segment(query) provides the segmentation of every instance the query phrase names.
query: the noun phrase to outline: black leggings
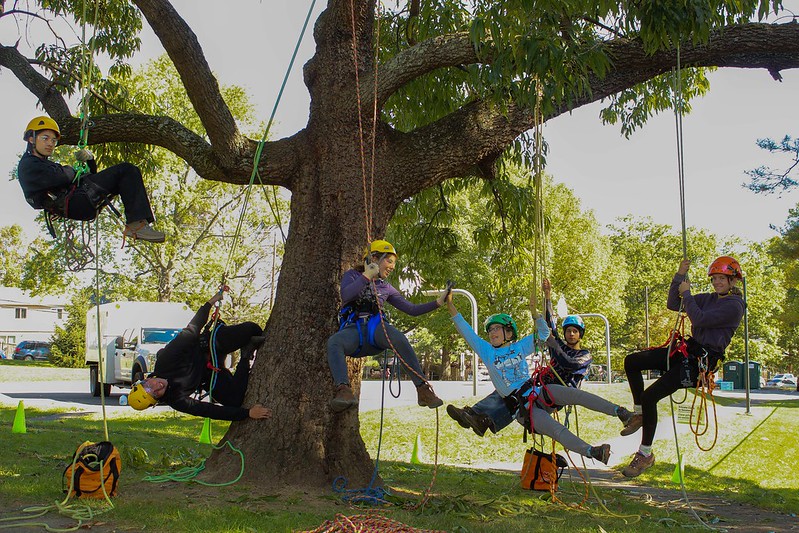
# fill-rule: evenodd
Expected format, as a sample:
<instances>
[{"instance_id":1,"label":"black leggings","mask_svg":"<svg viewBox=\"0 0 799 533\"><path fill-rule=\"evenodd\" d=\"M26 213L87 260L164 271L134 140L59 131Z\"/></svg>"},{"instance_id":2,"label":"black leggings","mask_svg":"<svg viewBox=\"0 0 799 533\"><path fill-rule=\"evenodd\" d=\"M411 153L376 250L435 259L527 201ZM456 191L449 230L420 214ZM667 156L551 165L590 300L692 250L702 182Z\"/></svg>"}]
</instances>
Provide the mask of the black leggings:
<instances>
[{"instance_id":1,"label":"black leggings","mask_svg":"<svg viewBox=\"0 0 799 533\"><path fill-rule=\"evenodd\" d=\"M624 366L633 399L634 405L641 405L643 418L642 437L641 445L651 446L657 426L657 402L682 388L680 371L681 361L678 357L672 358L667 371L667 347L645 350L627 355L624 361ZM663 372L661 376L645 390L642 372L645 370L659 370ZM691 359L691 379L695 386L698 375L698 367L695 359Z\"/></svg>"}]
</instances>

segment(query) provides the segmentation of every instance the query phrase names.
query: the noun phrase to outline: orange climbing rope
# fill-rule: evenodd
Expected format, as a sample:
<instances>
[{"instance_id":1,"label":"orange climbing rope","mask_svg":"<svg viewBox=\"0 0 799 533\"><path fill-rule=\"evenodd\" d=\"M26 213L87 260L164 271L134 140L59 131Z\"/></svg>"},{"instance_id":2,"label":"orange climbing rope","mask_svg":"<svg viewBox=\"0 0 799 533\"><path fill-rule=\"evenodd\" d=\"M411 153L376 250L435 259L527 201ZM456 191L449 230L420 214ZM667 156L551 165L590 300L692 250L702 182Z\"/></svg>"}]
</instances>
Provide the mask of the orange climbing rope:
<instances>
[{"instance_id":1,"label":"orange climbing rope","mask_svg":"<svg viewBox=\"0 0 799 533\"><path fill-rule=\"evenodd\" d=\"M377 98L378 80L378 60L380 36L379 12L380 6L377 6L376 27L376 46L373 70L373 105L370 156L370 169L367 174L366 152L363 127L362 104L359 69L357 35L356 18L354 0L350 0L350 7L352 38L352 52L355 77L355 84L357 108L359 145L361 161L363 201L365 218L366 238L367 243L371 243L372 237L374 188L376 161L376 134L378 114ZM382 330L389 346L404 367L426 383L428 379L414 370L403 358L393 344L388 334L383 306L378 296L374 279L370 283L378 308ZM436 442L435 449L434 470L431 482L422 499L413 509L423 507L428 500L436 479L438 464L439 426L439 414L436 408Z\"/></svg>"},{"instance_id":2,"label":"orange climbing rope","mask_svg":"<svg viewBox=\"0 0 799 533\"><path fill-rule=\"evenodd\" d=\"M714 448L718 438L718 421L716 404L713 395L713 391L715 387L715 373L706 369L701 367L702 363L700 360L700 371L698 379L694 398L692 403L689 421L689 426L694 436L698 448L703 451L709 451ZM714 434L712 443L706 449L700 442L700 437L704 436L708 431L710 426L709 411L709 405L712 405ZM704 425L701 423L704 419ZM699 401L698 407L697 400Z\"/></svg>"},{"instance_id":3,"label":"orange climbing rope","mask_svg":"<svg viewBox=\"0 0 799 533\"><path fill-rule=\"evenodd\" d=\"M301 532L299 533L416 533L445 533L440 530L418 529L375 513L373 514L362 514L350 516L346 516L342 514L337 514L335 518L327 521L315 529Z\"/></svg>"}]
</instances>

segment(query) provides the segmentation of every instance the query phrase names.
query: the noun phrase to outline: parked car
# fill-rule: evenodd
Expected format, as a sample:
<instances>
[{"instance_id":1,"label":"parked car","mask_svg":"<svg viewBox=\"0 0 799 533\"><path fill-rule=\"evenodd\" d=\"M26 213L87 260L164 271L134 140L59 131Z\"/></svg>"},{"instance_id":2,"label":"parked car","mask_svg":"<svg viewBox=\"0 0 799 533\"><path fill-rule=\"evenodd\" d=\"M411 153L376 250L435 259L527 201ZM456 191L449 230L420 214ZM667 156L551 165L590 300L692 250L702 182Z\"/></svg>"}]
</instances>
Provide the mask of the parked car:
<instances>
[{"instance_id":1,"label":"parked car","mask_svg":"<svg viewBox=\"0 0 799 533\"><path fill-rule=\"evenodd\" d=\"M786 374L777 374L766 382L766 387L797 387L797 382L796 377L792 374L788 373Z\"/></svg>"},{"instance_id":2,"label":"parked car","mask_svg":"<svg viewBox=\"0 0 799 533\"><path fill-rule=\"evenodd\" d=\"M16 347L14 351L13 358L14 360L39 361L49 361L51 342L35 341L21 341Z\"/></svg>"}]
</instances>

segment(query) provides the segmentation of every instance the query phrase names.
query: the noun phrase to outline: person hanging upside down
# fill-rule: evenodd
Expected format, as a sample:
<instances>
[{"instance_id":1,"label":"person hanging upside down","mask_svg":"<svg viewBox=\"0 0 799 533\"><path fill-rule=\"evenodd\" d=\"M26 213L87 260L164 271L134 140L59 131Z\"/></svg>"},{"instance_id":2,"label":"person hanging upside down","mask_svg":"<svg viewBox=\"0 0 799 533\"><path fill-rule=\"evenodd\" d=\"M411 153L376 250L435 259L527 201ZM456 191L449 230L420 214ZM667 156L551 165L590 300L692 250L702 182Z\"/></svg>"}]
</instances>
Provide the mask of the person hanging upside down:
<instances>
[{"instance_id":1,"label":"person hanging upside down","mask_svg":"<svg viewBox=\"0 0 799 533\"><path fill-rule=\"evenodd\" d=\"M256 419L271 418L272 410L257 403L249 408L242 407L248 383L251 361L260 345L264 342L263 331L257 324L250 322L229 326L220 321L206 324L212 306L222 299L222 290L198 310L191 322L171 341L158 352L153 372L148 378L134 384L127 401L135 410L143 410L160 403L168 404L174 409L188 414L212 419L236 421L249 418ZM226 355L241 349L239 361L234 375L224 366ZM191 397L198 390L209 392L212 403L200 401ZM213 363L212 344L215 348L216 368Z\"/></svg>"},{"instance_id":2,"label":"person hanging upside down","mask_svg":"<svg viewBox=\"0 0 799 533\"><path fill-rule=\"evenodd\" d=\"M340 288L342 303L340 330L329 338L327 344L327 355L335 386L335 396L330 402L331 409L338 413L358 404L351 387L348 376L346 357L362 357L377 354L388 349L395 350L400 361L409 370L411 379L416 386L418 405L433 408L443 405L443 401L437 397L425 377L414 350L405 335L389 323L381 311L386 302L410 316L417 316L433 311L444 304L445 292L435 300L422 304L414 304L406 300L399 291L386 281L396 266L397 254L393 245L383 239L372 242L367 252L364 265L347 271L343 275Z\"/></svg>"},{"instance_id":3,"label":"person hanging upside down","mask_svg":"<svg viewBox=\"0 0 799 533\"><path fill-rule=\"evenodd\" d=\"M709 372L715 371L743 316L745 304L736 283L744 277L739 262L728 256L722 256L714 260L708 271L714 292L692 295L686 278L691 262L686 259L682 261L670 285L667 303L668 309L675 311L683 310L691 322L691 336L686 338L687 357L678 351L668 358L668 346L653 348L627 355L624 362L625 370L634 402L635 415L620 434L629 436L643 426L641 444L630 464L622 470L626 477L636 477L653 465L655 460L652 445L657 425L657 402L682 388L695 387L698 379L700 363ZM661 370L661 376L645 389L642 374L643 370Z\"/></svg>"},{"instance_id":4,"label":"person hanging upside down","mask_svg":"<svg viewBox=\"0 0 799 533\"><path fill-rule=\"evenodd\" d=\"M88 165L89 173L81 177L78 183L74 183L75 171L71 166L63 166L48 160L57 145L61 135L58 124L50 117L42 116L31 119L22 137L27 143L27 148L18 165L18 178L27 202L35 209L43 209L52 214L69 219L87 221L95 219L101 208L109 202L112 197L119 195L123 204L127 223L123 231L125 236L151 242L164 242L165 235L151 227L154 217L139 168L130 163L121 163L98 172L94 156L88 149L82 149L76 153L76 158Z\"/></svg>"},{"instance_id":5,"label":"person hanging upside down","mask_svg":"<svg viewBox=\"0 0 799 533\"><path fill-rule=\"evenodd\" d=\"M544 280L544 288L547 299L547 318L536 318L536 327L539 340L546 342L551 354L550 365L531 376L526 357L536 351L535 338L532 334L518 340L518 328L512 317L504 313L489 316L484 325L489 341L484 341L471 328L453 304L451 295L447 297L447 304L455 326L486 366L496 390L473 406L460 409L448 404L447 413L464 428L470 428L481 437L489 428L494 434L506 427L515 419L527 429L552 438L566 449L608 464L611 445L592 446L575 435L550 415L564 405L579 405L612 416L618 416L623 422L633 416L628 410L575 387L593 358L589 352L580 348L580 340L585 330L581 319L575 315L566 316L563 326L565 342L558 337L551 310L549 280ZM558 375L568 386L559 384Z\"/></svg>"}]
</instances>

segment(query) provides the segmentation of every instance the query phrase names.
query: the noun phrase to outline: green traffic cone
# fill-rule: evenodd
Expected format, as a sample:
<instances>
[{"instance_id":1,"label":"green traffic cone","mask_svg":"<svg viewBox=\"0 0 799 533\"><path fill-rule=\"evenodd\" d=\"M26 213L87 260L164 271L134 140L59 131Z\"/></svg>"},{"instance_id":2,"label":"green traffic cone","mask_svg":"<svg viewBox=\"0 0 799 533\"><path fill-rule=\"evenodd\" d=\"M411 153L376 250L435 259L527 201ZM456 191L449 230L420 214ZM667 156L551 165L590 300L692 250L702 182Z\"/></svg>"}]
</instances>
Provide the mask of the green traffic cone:
<instances>
[{"instance_id":1,"label":"green traffic cone","mask_svg":"<svg viewBox=\"0 0 799 533\"><path fill-rule=\"evenodd\" d=\"M410 460L411 464L423 464L423 451L421 437L418 433L413 448L411 458Z\"/></svg>"},{"instance_id":2,"label":"green traffic cone","mask_svg":"<svg viewBox=\"0 0 799 533\"><path fill-rule=\"evenodd\" d=\"M24 434L27 432L26 427L25 415L24 410L24 403L20 400L18 404L17 410L13 422L12 433Z\"/></svg>"},{"instance_id":3,"label":"green traffic cone","mask_svg":"<svg viewBox=\"0 0 799 533\"><path fill-rule=\"evenodd\" d=\"M205 418L199 439L199 443L204 444L212 444L211 429L211 424L209 418Z\"/></svg>"},{"instance_id":4,"label":"green traffic cone","mask_svg":"<svg viewBox=\"0 0 799 533\"><path fill-rule=\"evenodd\" d=\"M684 482L684 465L681 456L675 466L675 468L671 480L674 483L679 484Z\"/></svg>"}]
</instances>

